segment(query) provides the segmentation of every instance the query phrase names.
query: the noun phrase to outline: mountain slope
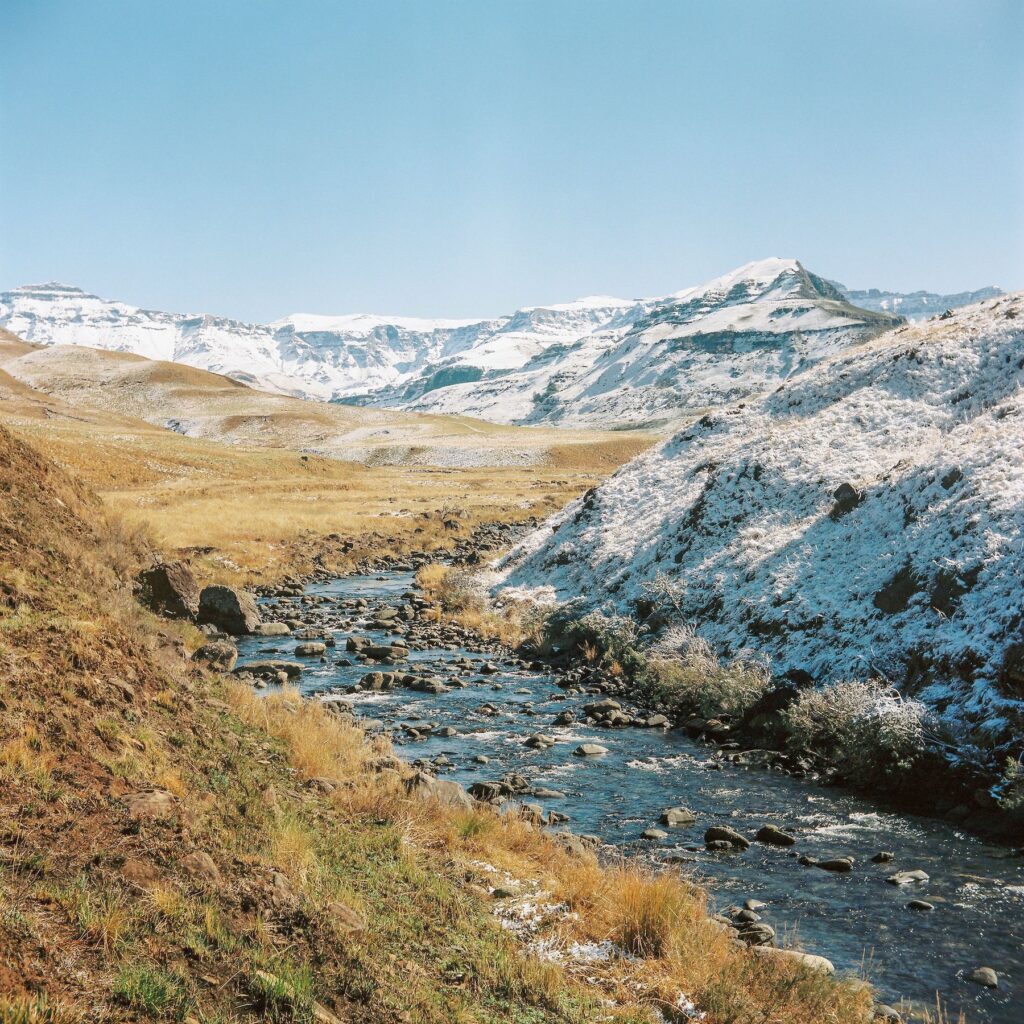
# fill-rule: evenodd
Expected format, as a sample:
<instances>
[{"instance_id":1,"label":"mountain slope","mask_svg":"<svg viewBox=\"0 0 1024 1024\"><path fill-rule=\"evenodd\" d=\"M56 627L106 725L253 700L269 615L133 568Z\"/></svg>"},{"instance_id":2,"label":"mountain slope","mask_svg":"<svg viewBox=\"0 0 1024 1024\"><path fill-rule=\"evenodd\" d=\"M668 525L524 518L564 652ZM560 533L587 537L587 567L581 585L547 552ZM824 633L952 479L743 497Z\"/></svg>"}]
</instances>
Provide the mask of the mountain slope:
<instances>
[{"instance_id":1,"label":"mountain slope","mask_svg":"<svg viewBox=\"0 0 1024 1024\"><path fill-rule=\"evenodd\" d=\"M858 290L850 289L835 282L830 282L853 304L865 309L901 315L911 320L921 319L989 299L1001 296L1005 293L997 287L986 287L978 290L949 294L942 294L920 290L910 293L903 293L880 290L875 288Z\"/></svg>"},{"instance_id":2,"label":"mountain slope","mask_svg":"<svg viewBox=\"0 0 1024 1024\"><path fill-rule=\"evenodd\" d=\"M24 287L0 294L0 324L35 344L72 344L125 352L210 370L268 391L429 411L476 415L504 423L574 422L597 425L620 425L675 417L682 411L748 393L844 341L861 339L892 320L855 310L836 291L791 260L764 260L702 286L659 299L620 299L596 295L565 304L523 308L508 316L476 320L296 314L266 326L218 317L145 310L54 283ZM817 310L818 319L801 314L789 301L797 297ZM749 303L752 317L745 325L740 311ZM618 393L626 387L638 392L628 400ZM795 281L819 283L800 292ZM830 339L822 333L830 324L835 330Z\"/></svg>"},{"instance_id":3,"label":"mountain slope","mask_svg":"<svg viewBox=\"0 0 1024 1024\"><path fill-rule=\"evenodd\" d=\"M856 309L831 285L805 270L797 260L775 258L755 262L705 284L652 303L611 329L590 335L569 346L549 349L513 374L435 391L409 406L420 411L454 412L457 408L499 422L624 425L634 426L677 421L688 413L753 394L858 341L863 341L902 321L898 317Z\"/></svg>"},{"instance_id":4,"label":"mountain slope","mask_svg":"<svg viewBox=\"0 0 1024 1024\"><path fill-rule=\"evenodd\" d=\"M1020 586L1024 563L1024 298L1020 293L973 306L943 320L899 328L788 380L769 395L707 415L621 470L595 491L564 509L508 556L500 568L501 587L538 588L550 595L633 614L659 574L674 583L681 615L723 654L750 649L769 655L777 672L798 668L821 680L881 675L921 693L935 708L981 721L995 735L1011 733L1024 710L1024 614Z\"/></svg>"},{"instance_id":5,"label":"mountain slope","mask_svg":"<svg viewBox=\"0 0 1024 1024\"><path fill-rule=\"evenodd\" d=\"M38 346L0 339L0 369L13 387L15 382L31 389L37 399L47 395L77 409L103 411L139 420L192 437L240 445L287 449L364 462L432 464L447 466L528 465L545 461L555 446L600 443L604 438L594 432L576 434L546 430L501 427L461 417L443 417L319 402L256 390L230 378L185 365L149 359L131 354L64 345Z\"/></svg>"}]
</instances>

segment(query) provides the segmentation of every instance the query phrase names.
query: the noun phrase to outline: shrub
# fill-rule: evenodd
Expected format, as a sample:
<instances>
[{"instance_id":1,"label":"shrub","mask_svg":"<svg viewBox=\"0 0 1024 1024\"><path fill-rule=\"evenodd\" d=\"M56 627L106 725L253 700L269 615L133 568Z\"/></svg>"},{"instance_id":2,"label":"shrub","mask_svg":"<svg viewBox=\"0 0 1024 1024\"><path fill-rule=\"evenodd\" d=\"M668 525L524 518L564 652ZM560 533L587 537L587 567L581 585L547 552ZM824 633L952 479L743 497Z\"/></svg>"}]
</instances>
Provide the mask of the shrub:
<instances>
[{"instance_id":1,"label":"shrub","mask_svg":"<svg viewBox=\"0 0 1024 1024\"><path fill-rule=\"evenodd\" d=\"M784 713L794 746L824 755L839 768L843 777L857 783L885 780L909 770L923 753L925 746L924 726L925 708L919 702L905 699L889 685L874 680L861 682L842 682L802 692L794 704Z\"/></svg>"},{"instance_id":2,"label":"shrub","mask_svg":"<svg viewBox=\"0 0 1024 1024\"><path fill-rule=\"evenodd\" d=\"M583 655L589 661L610 666L618 666L629 675L634 675L644 667L644 659L638 648L640 628L632 618L593 611L579 617L574 616L572 608L568 606L562 610L554 612L547 619L547 646L562 645Z\"/></svg>"},{"instance_id":3,"label":"shrub","mask_svg":"<svg viewBox=\"0 0 1024 1024\"><path fill-rule=\"evenodd\" d=\"M685 624L678 624L669 628L651 649L651 658L641 683L643 688L659 699L668 703L675 714L696 714L707 719L725 716L740 718L761 699L771 685L768 670L762 662L742 656L725 665L720 661L708 643Z\"/></svg>"}]
</instances>

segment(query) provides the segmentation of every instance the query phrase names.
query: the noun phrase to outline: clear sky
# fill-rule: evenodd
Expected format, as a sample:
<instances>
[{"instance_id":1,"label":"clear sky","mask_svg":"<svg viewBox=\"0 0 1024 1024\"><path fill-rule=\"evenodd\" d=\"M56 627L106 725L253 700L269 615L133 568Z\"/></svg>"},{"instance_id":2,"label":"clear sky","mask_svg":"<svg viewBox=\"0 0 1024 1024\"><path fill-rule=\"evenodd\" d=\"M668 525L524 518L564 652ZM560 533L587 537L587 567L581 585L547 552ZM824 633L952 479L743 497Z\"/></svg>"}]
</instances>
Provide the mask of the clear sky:
<instances>
[{"instance_id":1,"label":"clear sky","mask_svg":"<svg viewBox=\"0 0 1024 1024\"><path fill-rule=\"evenodd\" d=\"M629 296L665 294L767 255L796 256L810 269L853 286L962 290L988 284L1024 288L1024 2L1020 0L665 0L377 0L355 3L302 0L1 0L0 16L0 289L53 278L143 306L268 320L296 311L472 316L595 293Z\"/></svg>"}]
</instances>

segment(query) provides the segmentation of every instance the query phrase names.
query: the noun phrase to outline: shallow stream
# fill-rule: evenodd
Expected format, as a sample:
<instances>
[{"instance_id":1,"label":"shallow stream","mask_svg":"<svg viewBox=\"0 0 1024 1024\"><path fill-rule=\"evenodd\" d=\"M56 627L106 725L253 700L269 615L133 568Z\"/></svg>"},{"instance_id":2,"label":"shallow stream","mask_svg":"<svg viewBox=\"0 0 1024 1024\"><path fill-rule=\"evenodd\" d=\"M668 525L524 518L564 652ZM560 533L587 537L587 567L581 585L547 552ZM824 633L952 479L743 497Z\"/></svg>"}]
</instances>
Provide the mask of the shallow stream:
<instances>
[{"instance_id":1,"label":"shallow stream","mask_svg":"<svg viewBox=\"0 0 1024 1024\"><path fill-rule=\"evenodd\" d=\"M523 798L568 815L572 832L596 835L626 853L657 861L682 857L680 868L709 887L714 904L723 908L753 897L766 903L762 918L776 929L781 945L797 940L802 948L829 958L840 972L865 972L885 1002L934 1007L937 993L950 1011L964 1010L969 1023L1023 1024L1024 1013L1024 861L961 832L945 821L881 812L865 800L776 772L734 766L714 757L715 748L690 740L680 732L638 728L610 729L551 725L555 714L565 709L580 710L593 696L566 696L547 674L528 671L512 661L459 648L412 651L405 671L429 670L443 681L455 676L468 685L437 696L405 690L348 694L357 714L393 729L398 752L407 760L444 755L452 764L438 773L467 785L518 770L537 785L564 793L564 798ZM346 690L372 669L344 650L348 635L370 636L385 644L392 636L370 630L342 602L363 597L372 605L395 604L412 585L411 573L391 573L378 577L352 576L306 590L331 600L303 613L312 621L353 619L351 625L331 629L338 641L323 665L318 658L294 659L294 637L246 638L239 644L240 663L271 656L305 663L299 687L309 695ZM703 851L703 830L714 824L727 825L750 837L764 823L773 823L798 837L790 850L754 844L743 853L713 854ZM696 823L654 841L640 838L667 807L685 806L696 814ZM405 741L400 726L420 721L455 727L458 735ZM856 864L848 875L797 864L799 853L821 858L853 856ZM998 989L985 989L964 978L977 966L991 966L1001 975ZM885 881L896 870L924 869L930 881L897 887ZM527 749L522 740L538 731L556 737L556 745L546 750ZM572 750L585 741L608 747L608 754L590 758L573 757ZM870 858L882 849L896 854L892 864L873 864ZM906 906L914 898L934 904L933 911L914 911ZM499 670L488 676L478 671L488 661ZM477 671L452 663L475 658ZM486 702L498 709L496 716L478 711ZM488 765L473 763L478 754L488 755Z\"/></svg>"}]
</instances>

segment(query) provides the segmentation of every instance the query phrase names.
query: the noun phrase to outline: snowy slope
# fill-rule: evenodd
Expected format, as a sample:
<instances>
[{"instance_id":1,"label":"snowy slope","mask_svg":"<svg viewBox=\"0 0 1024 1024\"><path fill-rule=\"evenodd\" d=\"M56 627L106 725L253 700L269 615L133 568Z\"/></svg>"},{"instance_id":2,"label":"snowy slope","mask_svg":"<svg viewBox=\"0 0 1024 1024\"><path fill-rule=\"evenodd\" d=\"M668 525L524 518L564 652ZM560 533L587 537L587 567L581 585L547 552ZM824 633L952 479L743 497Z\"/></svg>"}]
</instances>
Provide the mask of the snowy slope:
<instances>
[{"instance_id":1,"label":"snowy slope","mask_svg":"<svg viewBox=\"0 0 1024 1024\"><path fill-rule=\"evenodd\" d=\"M463 412L500 422L623 425L670 422L693 410L715 406L758 392L855 342L863 341L901 321L892 315L856 309L830 284L806 271L797 260L773 258L752 263L705 284L631 310L632 315L559 349L549 349L525 365L520 372L431 392L409 407L420 411Z\"/></svg>"},{"instance_id":2,"label":"snowy slope","mask_svg":"<svg viewBox=\"0 0 1024 1024\"><path fill-rule=\"evenodd\" d=\"M620 470L601 487L567 507L508 556L499 568L499 589L516 588L631 614L649 582L661 573L681 586L683 616L724 655L750 648L769 656L776 672L802 668L821 681L882 675L918 692L941 711L970 714L999 732L1024 693L1024 292L971 306L947 318L901 327L814 367L759 399L714 411Z\"/></svg>"}]
</instances>

